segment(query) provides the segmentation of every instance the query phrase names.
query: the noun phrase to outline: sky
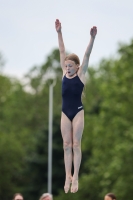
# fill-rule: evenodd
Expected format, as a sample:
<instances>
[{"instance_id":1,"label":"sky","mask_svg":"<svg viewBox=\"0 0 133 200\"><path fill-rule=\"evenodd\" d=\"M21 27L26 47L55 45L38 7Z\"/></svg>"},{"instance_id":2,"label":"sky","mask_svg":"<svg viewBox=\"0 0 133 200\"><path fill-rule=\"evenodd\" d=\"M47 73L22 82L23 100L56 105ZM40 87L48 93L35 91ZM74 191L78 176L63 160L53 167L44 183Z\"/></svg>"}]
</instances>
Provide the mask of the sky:
<instances>
[{"instance_id":1,"label":"sky","mask_svg":"<svg viewBox=\"0 0 133 200\"><path fill-rule=\"evenodd\" d=\"M0 51L5 61L3 72L8 75L15 77L22 78L32 67L41 65L45 62L48 55L50 55L53 49L58 48L58 43L57 34L55 30L55 19L60 19L62 26L62 30L66 51L77 54L82 62L85 51L90 39L90 28L96 25L98 31L90 58L89 65L94 66L98 64L102 58L108 58L116 55L119 43L124 43L128 44L133 38L133 0L60 0L0 0Z\"/></svg>"}]
</instances>

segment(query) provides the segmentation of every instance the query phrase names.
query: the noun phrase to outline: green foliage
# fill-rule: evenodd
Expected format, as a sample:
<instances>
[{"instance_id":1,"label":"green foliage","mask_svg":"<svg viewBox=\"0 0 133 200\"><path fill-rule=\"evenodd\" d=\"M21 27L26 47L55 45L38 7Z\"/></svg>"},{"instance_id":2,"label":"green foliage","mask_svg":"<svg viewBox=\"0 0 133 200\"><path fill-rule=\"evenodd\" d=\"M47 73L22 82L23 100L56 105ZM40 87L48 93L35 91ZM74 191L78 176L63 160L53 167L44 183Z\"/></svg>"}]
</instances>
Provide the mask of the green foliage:
<instances>
[{"instance_id":1,"label":"green foliage","mask_svg":"<svg viewBox=\"0 0 133 200\"><path fill-rule=\"evenodd\" d=\"M133 61L133 41L128 44L120 44L118 51L119 54L117 58L102 59L99 65L98 69L92 68L88 68L88 77L85 89L85 97L83 97L83 102L85 110L85 125L82 143L82 148L83 154L80 172L79 187L79 191L75 194L70 193L66 195L63 190L65 177L63 155L62 140L60 130L61 98L61 90L62 72L60 68L59 57L59 51L55 48L47 58L45 63L41 66L33 67L27 74L25 78L25 85L22 85L18 80L14 80L1 74L0 77L0 158L0 199L9 199L16 192L22 192L25 198L30 200L38 199L41 194L47 191L48 134L48 120L49 86L56 78L56 84L54 88L53 131L53 175L52 177L53 183L52 187L55 200L68 199L78 200L79 199L89 199L93 200L98 199L102 200L104 195L109 192L114 192L119 199L126 199L131 200L133 194L132 187L133 177L132 170L133 160L132 156L133 152L133 113L132 109L133 101L133 69L132 65Z\"/></svg>"},{"instance_id":2,"label":"green foliage","mask_svg":"<svg viewBox=\"0 0 133 200\"><path fill-rule=\"evenodd\" d=\"M11 170L6 170L7 175L9 175L10 179L6 179L9 181L9 188L6 188L6 185L1 182L5 179L1 179L0 186L3 185L0 195L1 199L9 199L13 193L18 192L22 192L24 196L29 198L35 199L45 190L47 190L47 163L48 127L48 113L49 91L49 85L53 82L51 79L50 72L54 73L57 78L54 95L55 99L54 104L54 118L53 151L53 165L57 167L53 171L53 180L54 180L60 177L59 188L62 184L62 176L64 176L64 172L63 169L61 174L58 170L58 166L64 167L63 161L62 140L60 130L60 125L61 97L61 77L59 78L61 74L61 69L59 69L59 50L54 50L52 55L55 56L49 56L45 64L40 67L35 67L30 71L26 77L24 86L18 81L2 75L0 75L0 100L1 105L0 114L0 133L5 133L6 135L14 138L14 143L10 140L9 139L10 144L9 146L6 147L7 152L11 152L9 147L19 140L20 144L21 153L16 145L16 148L14 154L14 164L18 163L17 173L22 177L21 181L19 178L14 178L14 182L12 184L12 176L14 176ZM55 68L51 67L52 65L52 59L57 55L58 55L54 62L56 64ZM6 169L6 163L2 160L2 167ZM53 186L54 193L58 193L56 186ZM56 158L61 155L61 160L57 162ZM11 167L13 168L13 163L11 162ZM48 70L44 70L44 65L45 67ZM2 154L3 149L0 150ZM57 174L58 171L59 176ZM3 144L4 149L5 147Z\"/></svg>"},{"instance_id":3,"label":"green foliage","mask_svg":"<svg viewBox=\"0 0 133 200\"><path fill-rule=\"evenodd\" d=\"M22 173L21 173L24 166L23 157L24 159L24 153L22 144L20 140L12 133L9 134L3 133L1 131L0 136L0 178L0 199L4 199L6 200L12 197L12 194L21 189L21 184L23 181Z\"/></svg>"},{"instance_id":4,"label":"green foliage","mask_svg":"<svg viewBox=\"0 0 133 200\"><path fill-rule=\"evenodd\" d=\"M114 192L119 199L132 199L132 183L133 179L132 170L133 160L132 156L133 150L133 113L132 109L133 101L133 83L132 85L133 75L132 59L133 51L133 40L130 45L121 45L118 50L119 54L119 59L108 59L102 60L97 70L89 68L89 78L85 90L85 97L83 99L85 110L85 126L82 143L83 157L79 183L79 190L77 194L70 194L66 195L62 191L59 196L55 198L56 200L72 198L74 200L87 198L92 200L97 199L103 199L104 195L109 192Z\"/></svg>"}]
</instances>

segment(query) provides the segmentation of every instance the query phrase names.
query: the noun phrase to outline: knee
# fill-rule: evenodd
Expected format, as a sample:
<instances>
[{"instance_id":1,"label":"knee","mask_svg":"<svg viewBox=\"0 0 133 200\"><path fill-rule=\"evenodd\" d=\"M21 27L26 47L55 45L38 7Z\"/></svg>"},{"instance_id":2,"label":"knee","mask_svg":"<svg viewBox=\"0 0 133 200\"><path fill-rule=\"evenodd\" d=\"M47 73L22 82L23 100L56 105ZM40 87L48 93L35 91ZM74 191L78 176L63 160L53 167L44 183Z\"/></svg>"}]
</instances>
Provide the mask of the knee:
<instances>
[{"instance_id":1,"label":"knee","mask_svg":"<svg viewBox=\"0 0 133 200\"><path fill-rule=\"evenodd\" d=\"M67 151L72 149L72 144L68 142L64 142L63 145L64 150Z\"/></svg>"},{"instance_id":2,"label":"knee","mask_svg":"<svg viewBox=\"0 0 133 200\"><path fill-rule=\"evenodd\" d=\"M77 141L78 142L74 142L73 145L73 150L81 149L81 143Z\"/></svg>"}]
</instances>

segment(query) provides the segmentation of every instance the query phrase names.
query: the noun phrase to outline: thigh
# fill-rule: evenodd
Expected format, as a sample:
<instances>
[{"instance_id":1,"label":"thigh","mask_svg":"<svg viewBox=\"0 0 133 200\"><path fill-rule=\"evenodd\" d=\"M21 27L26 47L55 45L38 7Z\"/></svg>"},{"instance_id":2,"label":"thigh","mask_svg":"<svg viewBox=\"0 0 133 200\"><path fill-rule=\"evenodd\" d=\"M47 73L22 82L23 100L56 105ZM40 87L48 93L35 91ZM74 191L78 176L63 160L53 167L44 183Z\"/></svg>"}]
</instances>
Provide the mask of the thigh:
<instances>
[{"instance_id":1,"label":"thigh","mask_svg":"<svg viewBox=\"0 0 133 200\"><path fill-rule=\"evenodd\" d=\"M63 140L63 141L68 143L72 143L72 123L66 115L62 112L61 117L61 132Z\"/></svg>"},{"instance_id":2,"label":"thigh","mask_svg":"<svg viewBox=\"0 0 133 200\"><path fill-rule=\"evenodd\" d=\"M82 137L84 126L84 110L81 110L81 111L77 113L73 120L73 142L80 142L80 141Z\"/></svg>"}]
</instances>

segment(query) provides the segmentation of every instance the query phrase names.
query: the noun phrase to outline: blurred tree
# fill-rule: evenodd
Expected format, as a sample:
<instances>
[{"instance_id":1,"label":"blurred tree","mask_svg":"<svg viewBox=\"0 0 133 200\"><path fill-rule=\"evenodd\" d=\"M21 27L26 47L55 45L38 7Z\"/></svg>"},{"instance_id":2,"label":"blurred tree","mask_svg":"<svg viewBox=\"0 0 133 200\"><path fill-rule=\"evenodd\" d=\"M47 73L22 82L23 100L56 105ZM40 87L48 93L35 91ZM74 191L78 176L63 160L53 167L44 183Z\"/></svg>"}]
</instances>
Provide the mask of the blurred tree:
<instances>
[{"instance_id":1,"label":"blurred tree","mask_svg":"<svg viewBox=\"0 0 133 200\"><path fill-rule=\"evenodd\" d=\"M21 184L23 183L22 170L24 167L24 163L23 161L24 157L24 153L22 145L20 140L16 138L16 136L12 133L8 134L0 132L0 199L8 200L10 197L10 200L14 192L21 190Z\"/></svg>"},{"instance_id":2,"label":"blurred tree","mask_svg":"<svg viewBox=\"0 0 133 200\"><path fill-rule=\"evenodd\" d=\"M109 192L114 192L121 199L127 199L131 200L133 195L132 184L133 179L132 170L133 160L132 156L133 150L133 113L132 109L133 99L133 69L132 65L133 61L133 39L129 45L120 45L118 50L119 56L117 59L103 59L100 63L98 69L89 69L89 78L86 85L84 102L85 112L85 127L82 144L83 154L82 168L79 184L79 190L77 194L65 194L61 191L60 195L54 199L58 200L71 198L75 200L86 198L93 200L98 199L102 200L104 195Z\"/></svg>"},{"instance_id":3,"label":"blurred tree","mask_svg":"<svg viewBox=\"0 0 133 200\"><path fill-rule=\"evenodd\" d=\"M46 63L39 67L33 67L26 76L27 83L26 87L30 88L36 102L32 103L34 106L36 113L41 117L39 122L37 118L33 125L34 129L36 123L39 128L39 123L41 124L40 128L34 130L34 151L32 151L26 159L27 164L24 173L25 175L30 173L30 180L28 177L26 187L23 188L23 193L25 193L26 198L34 200L42 194L42 193L47 191L47 184L48 176L47 178L48 168L48 113L49 91L49 87L55 78L56 80L56 84L54 88L54 99L53 103L54 108L53 113L53 163L52 174L53 186L52 184L53 193L57 195L59 191L58 188L62 187L64 180L64 163L63 159L62 140L60 130L60 125L61 103L61 80L62 75L59 60L59 51L55 49L46 59Z\"/></svg>"},{"instance_id":4,"label":"blurred tree","mask_svg":"<svg viewBox=\"0 0 133 200\"><path fill-rule=\"evenodd\" d=\"M24 158L27 152L26 150L28 146L30 136L27 128L24 123L25 121L25 114L23 117L23 113L26 114L26 109L24 103L25 102L20 100L22 96L24 100L26 98L26 93L22 88L22 86L18 80L15 80L9 77L8 77L1 72L0 75L0 199L8 199L12 197L13 193L21 189L21 186L23 183L22 171L25 165Z\"/></svg>"},{"instance_id":5,"label":"blurred tree","mask_svg":"<svg viewBox=\"0 0 133 200\"><path fill-rule=\"evenodd\" d=\"M76 194L64 194L63 188L64 182L64 169L62 143L60 128L61 100L61 84L62 74L59 62L59 53L57 49L53 50L47 58L45 63L41 66L32 68L25 78L26 85L21 84L20 81L12 79L2 74L0 76L0 169L0 199L9 199L12 193L19 191L23 193L26 198L30 200L38 199L41 193L47 192L47 156L48 134L48 109L49 85L55 77L57 81L54 89L53 138L53 192L55 200L67 199L71 198L75 200L86 198L93 200L96 199L103 199L104 194L111 191L117 194L118 198L132 200L132 183L133 179L132 170L133 158L132 160L133 146L133 113L132 109L133 99L133 69L132 65L133 61L133 40L128 44L120 44L117 58L103 59L99 64L98 69L90 67L88 71L89 76L85 88L85 97L83 97L83 101L85 109L85 126L82 143L83 156L80 173L79 190ZM10 169L6 162L10 163Z\"/></svg>"}]
</instances>

